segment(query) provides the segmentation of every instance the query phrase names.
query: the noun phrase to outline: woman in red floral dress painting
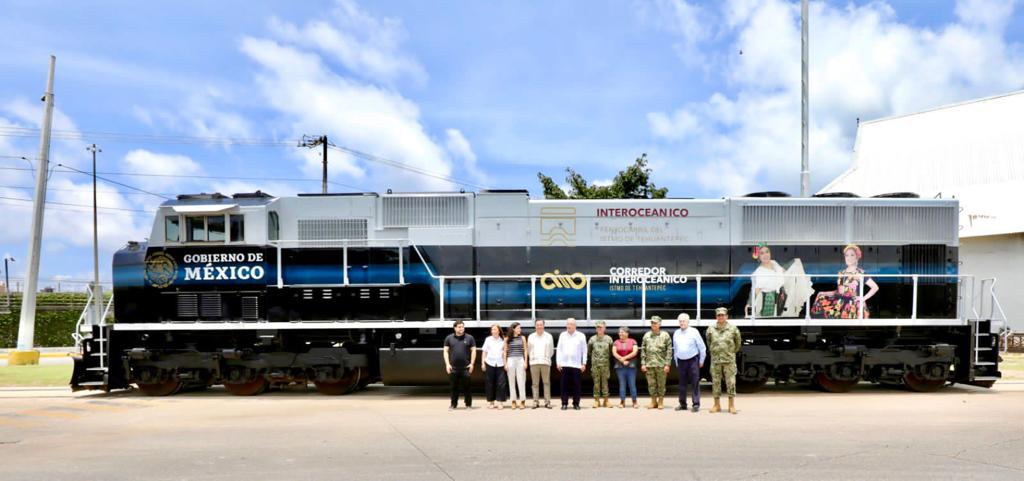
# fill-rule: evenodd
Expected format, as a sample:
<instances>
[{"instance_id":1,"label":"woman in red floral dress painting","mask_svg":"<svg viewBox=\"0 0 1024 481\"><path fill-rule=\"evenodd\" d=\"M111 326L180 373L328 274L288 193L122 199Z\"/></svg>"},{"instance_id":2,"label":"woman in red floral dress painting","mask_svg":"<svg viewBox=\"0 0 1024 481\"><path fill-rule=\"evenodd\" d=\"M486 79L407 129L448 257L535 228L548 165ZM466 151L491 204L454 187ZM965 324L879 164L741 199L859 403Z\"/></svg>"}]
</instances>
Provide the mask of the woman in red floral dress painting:
<instances>
[{"instance_id":1,"label":"woman in red floral dress painting","mask_svg":"<svg viewBox=\"0 0 1024 481\"><path fill-rule=\"evenodd\" d=\"M818 293L811 311L812 317L831 319L858 319L861 305L864 305L863 318L869 318L869 312L865 302L875 295L879 289L877 283L871 278L864 278L864 270L859 267L859 261L862 256L862 251L857 245L849 244L843 250L846 268L838 273L837 290ZM860 298L860 283L862 279L867 290Z\"/></svg>"}]
</instances>

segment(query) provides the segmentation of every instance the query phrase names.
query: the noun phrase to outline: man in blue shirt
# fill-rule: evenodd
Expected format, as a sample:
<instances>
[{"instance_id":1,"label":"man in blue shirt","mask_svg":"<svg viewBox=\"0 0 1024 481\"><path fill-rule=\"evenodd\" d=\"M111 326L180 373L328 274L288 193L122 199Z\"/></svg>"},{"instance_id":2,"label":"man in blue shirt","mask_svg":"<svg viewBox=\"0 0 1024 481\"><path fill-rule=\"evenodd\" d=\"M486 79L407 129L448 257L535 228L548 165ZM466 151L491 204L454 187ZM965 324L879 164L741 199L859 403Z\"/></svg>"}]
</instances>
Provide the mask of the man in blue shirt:
<instances>
[{"instance_id":1,"label":"man in blue shirt","mask_svg":"<svg viewBox=\"0 0 1024 481\"><path fill-rule=\"evenodd\" d=\"M706 345L697 329L689 327L689 314L682 313L677 317L680 328L673 334L673 341L674 359L679 377L679 405L674 409L678 411L687 410L686 396L688 384L692 383L693 387L691 411L695 413L699 411L700 401L700 369L704 364L706 356Z\"/></svg>"}]
</instances>

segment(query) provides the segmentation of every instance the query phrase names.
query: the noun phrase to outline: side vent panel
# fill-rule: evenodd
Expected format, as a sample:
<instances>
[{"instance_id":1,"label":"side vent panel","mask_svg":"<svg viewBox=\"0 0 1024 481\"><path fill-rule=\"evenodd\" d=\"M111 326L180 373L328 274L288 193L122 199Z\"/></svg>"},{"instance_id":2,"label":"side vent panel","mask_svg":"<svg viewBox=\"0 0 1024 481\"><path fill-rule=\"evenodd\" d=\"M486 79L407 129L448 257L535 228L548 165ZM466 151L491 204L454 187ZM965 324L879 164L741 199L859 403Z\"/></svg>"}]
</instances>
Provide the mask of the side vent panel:
<instances>
[{"instance_id":1,"label":"side vent panel","mask_svg":"<svg viewBox=\"0 0 1024 481\"><path fill-rule=\"evenodd\" d=\"M222 316L222 305L221 294L217 293L202 293L200 296L200 317L211 319L220 319Z\"/></svg>"},{"instance_id":2,"label":"side vent panel","mask_svg":"<svg viewBox=\"0 0 1024 481\"><path fill-rule=\"evenodd\" d=\"M245 320L258 320L259 316L259 297L255 296L243 296L241 299L241 304L242 318Z\"/></svg>"},{"instance_id":3,"label":"side vent panel","mask_svg":"<svg viewBox=\"0 0 1024 481\"><path fill-rule=\"evenodd\" d=\"M177 318L185 320L193 320L199 317L198 298L197 294L177 294Z\"/></svg>"},{"instance_id":4,"label":"side vent panel","mask_svg":"<svg viewBox=\"0 0 1024 481\"><path fill-rule=\"evenodd\" d=\"M343 240L366 240L368 236L367 219L316 218L318 219L298 219L297 223L299 240L304 241L326 241L306 243L302 246L319 247L340 246L341 242L328 242ZM359 245L359 242L353 242L348 245Z\"/></svg>"},{"instance_id":5,"label":"side vent panel","mask_svg":"<svg viewBox=\"0 0 1024 481\"><path fill-rule=\"evenodd\" d=\"M383 198L383 227L388 228L415 227L463 227L469 225L469 199L464 196L391 196Z\"/></svg>"},{"instance_id":6,"label":"side vent panel","mask_svg":"<svg viewBox=\"0 0 1024 481\"><path fill-rule=\"evenodd\" d=\"M744 242L794 242L821 243L842 243L844 235L844 206L758 205L745 205L743 209L743 233L742 237Z\"/></svg>"}]
</instances>

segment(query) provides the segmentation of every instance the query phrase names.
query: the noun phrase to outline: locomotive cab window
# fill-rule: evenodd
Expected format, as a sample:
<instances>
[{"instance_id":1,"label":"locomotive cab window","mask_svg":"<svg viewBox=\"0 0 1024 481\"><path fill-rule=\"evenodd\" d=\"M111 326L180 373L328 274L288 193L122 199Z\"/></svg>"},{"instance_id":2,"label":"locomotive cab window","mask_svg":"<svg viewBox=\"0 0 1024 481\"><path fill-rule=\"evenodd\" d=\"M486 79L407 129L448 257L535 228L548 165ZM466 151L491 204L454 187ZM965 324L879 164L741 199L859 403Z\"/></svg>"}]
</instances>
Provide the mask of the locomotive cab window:
<instances>
[{"instance_id":1,"label":"locomotive cab window","mask_svg":"<svg viewBox=\"0 0 1024 481\"><path fill-rule=\"evenodd\" d=\"M226 230L225 228L225 216L207 216L207 222L208 240L211 242L222 242L226 239L225 234Z\"/></svg>"},{"instance_id":2,"label":"locomotive cab window","mask_svg":"<svg viewBox=\"0 0 1024 481\"><path fill-rule=\"evenodd\" d=\"M180 238L180 221L177 215L165 216L165 240L169 242L179 242Z\"/></svg>"},{"instance_id":3,"label":"locomotive cab window","mask_svg":"<svg viewBox=\"0 0 1024 481\"><path fill-rule=\"evenodd\" d=\"M230 215L230 238L231 242L244 242L244 215Z\"/></svg>"},{"instance_id":4,"label":"locomotive cab window","mask_svg":"<svg viewBox=\"0 0 1024 481\"><path fill-rule=\"evenodd\" d=\"M226 238L226 223L224 215L215 215L211 216L194 216L186 217L186 222L188 237L188 242L224 242Z\"/></svg>"},{"instance_id":5,"label":"locomotive cab window","mask_svg":"<svg viewBox=\"0 0 1024 481\"><path fill-rule=\"evenodd\" d=\"M278 213L272 211L268 213L268 239L272 241L279 240L279 220Z\"/></svg>"}]
</instances>

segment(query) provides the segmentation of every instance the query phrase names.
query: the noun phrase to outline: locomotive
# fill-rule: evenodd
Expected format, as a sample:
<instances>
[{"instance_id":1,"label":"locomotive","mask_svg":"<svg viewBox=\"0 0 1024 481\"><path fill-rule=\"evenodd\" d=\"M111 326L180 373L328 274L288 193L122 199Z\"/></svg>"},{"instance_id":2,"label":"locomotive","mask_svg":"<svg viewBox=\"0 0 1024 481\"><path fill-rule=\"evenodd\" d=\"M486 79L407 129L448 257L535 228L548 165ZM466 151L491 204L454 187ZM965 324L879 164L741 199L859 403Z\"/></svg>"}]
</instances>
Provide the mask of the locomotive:
<instances>
[{"instance_id":1,"label":"locomotive","mask_svg":"<svg viewBox=\"0 0 1024 481\"><path fill-rule=\"evenodd\" d=\"M610 327L648 327L652 315L670 320L685 312L701 332L713 322L713 309L727 306L745 341L738 358L738 387L749 393L770 381L809 383L829 392L846 392L862 381L901 384L914 391L932 391L952 382L989 386L997 380L1002 319L991 280L958 272L958 202L949 199L755 196L716 199L532 200L526 190L487 190L478 192L302 194L279 198L263 193L182 195L159 206L148 242L131 242L113 257L113 323L102 319L87 326L71 382L73 389L122 389L135 385L148 396L219 384L236 395L256 395L277 384L310 384L324 394L349 393L376 381L395 386L445 383L441 346L455 319L465 321L468 332L482 340L491 325L531 324L541 318L556 336L570 317L586 332L600 319Z\"/></svg>"}]
</instances>

